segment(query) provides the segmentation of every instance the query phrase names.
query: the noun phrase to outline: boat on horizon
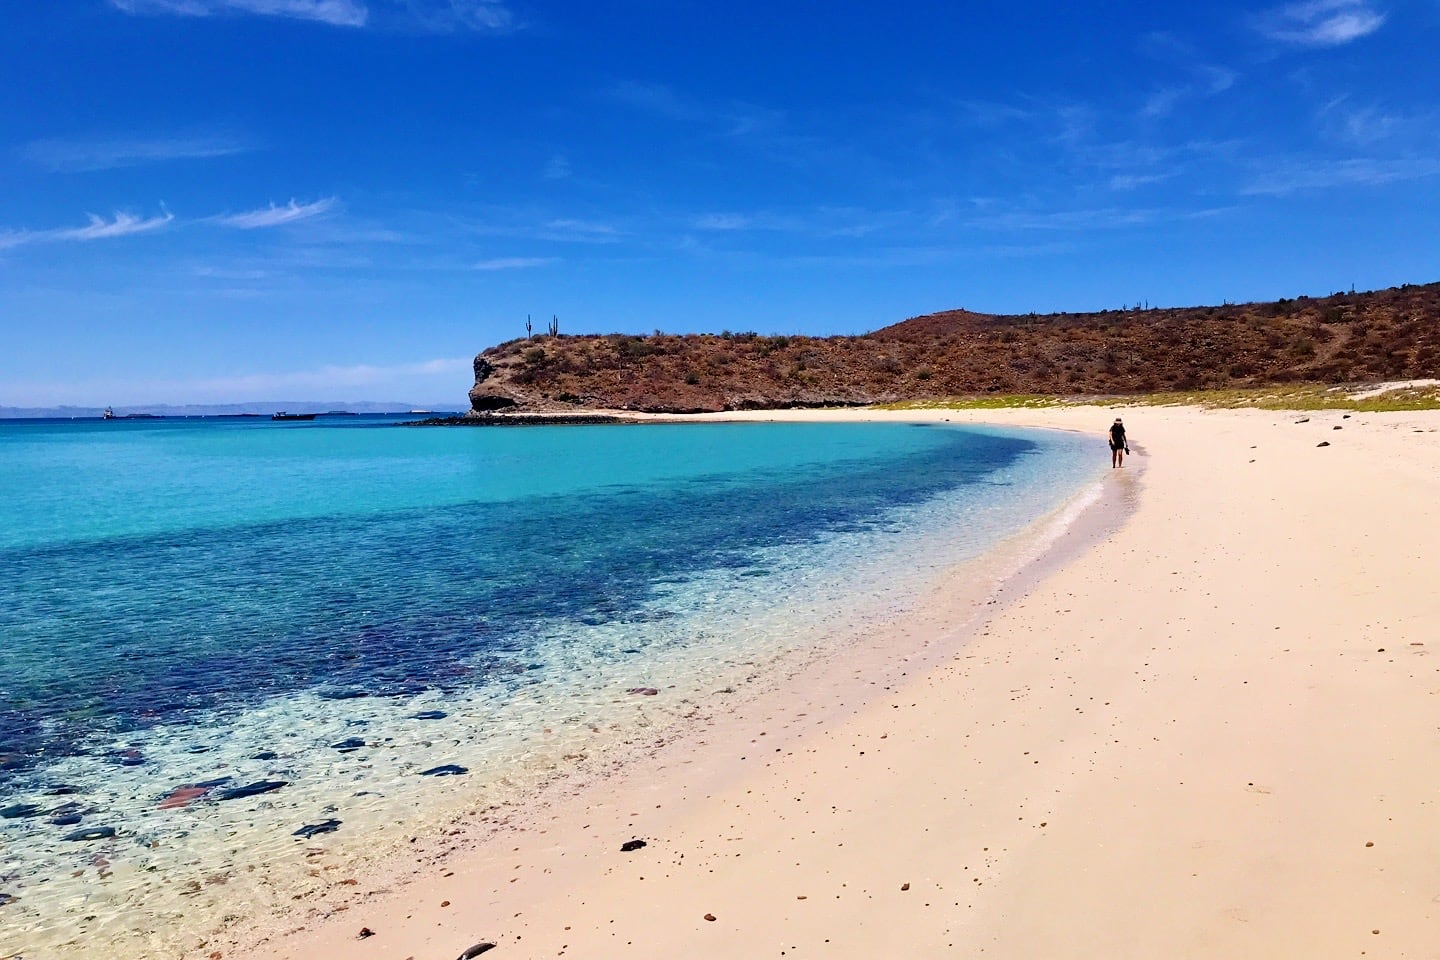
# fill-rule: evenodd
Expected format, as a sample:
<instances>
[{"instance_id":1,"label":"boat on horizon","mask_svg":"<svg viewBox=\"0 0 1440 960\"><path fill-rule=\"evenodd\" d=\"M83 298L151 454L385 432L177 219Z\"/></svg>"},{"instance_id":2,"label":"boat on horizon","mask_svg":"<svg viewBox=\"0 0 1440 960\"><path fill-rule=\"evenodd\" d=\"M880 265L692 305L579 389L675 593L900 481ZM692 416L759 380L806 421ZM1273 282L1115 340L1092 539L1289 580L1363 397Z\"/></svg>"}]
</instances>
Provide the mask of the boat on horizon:
<instances>
[{"instance_id":1,"label":"boat on horizon","mask_svg":"<svg viewBox=\"0 0 1440 960\"><path fill-rule=\"evenodd\" d=\"M319 415L315 413L290 414L284 411L278 411L271 416L272 421L312 421Z\"/></svg>"}]
</instances>

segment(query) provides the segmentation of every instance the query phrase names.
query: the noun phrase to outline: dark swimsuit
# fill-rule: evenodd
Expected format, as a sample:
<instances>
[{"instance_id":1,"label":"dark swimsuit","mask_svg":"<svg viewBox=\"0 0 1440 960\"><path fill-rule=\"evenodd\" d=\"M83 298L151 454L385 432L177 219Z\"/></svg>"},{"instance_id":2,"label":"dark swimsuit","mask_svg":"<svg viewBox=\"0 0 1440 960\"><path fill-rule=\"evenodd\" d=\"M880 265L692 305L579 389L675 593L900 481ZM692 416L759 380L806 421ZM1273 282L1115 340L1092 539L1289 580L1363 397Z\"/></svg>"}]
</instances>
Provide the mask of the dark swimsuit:
<instances>
[{"instance_id":1,"label":"dark swimsuit","mask_svg":"<svg viewBox=\"0 0 1440 960\"><path fill-rule=\"evenodd\" d=\"M1110 447L1112 451L1124 449L1126 444L1124 427L1121 425L1113 425L1110 429Z\"/></svg>"}]
</instances>

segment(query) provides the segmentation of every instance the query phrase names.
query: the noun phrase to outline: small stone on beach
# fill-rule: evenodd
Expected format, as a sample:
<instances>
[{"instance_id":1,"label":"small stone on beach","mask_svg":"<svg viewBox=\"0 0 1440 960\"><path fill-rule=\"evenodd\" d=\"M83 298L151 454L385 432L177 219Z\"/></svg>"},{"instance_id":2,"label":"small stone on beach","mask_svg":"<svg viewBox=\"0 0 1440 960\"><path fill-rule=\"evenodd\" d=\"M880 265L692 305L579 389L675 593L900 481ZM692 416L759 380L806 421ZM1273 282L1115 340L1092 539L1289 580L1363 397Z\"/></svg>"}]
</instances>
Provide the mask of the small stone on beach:
<instances>
[{"instance_id":1,"label":"small stone on beach","mask_svg":"<svg viewBox=\"0 0 1440 960\"><path fill-rule=\"evenodd\" d=\"M468 768L454 764L445 764L425 770L421 772L421 776L446 776L459 775L468 773Z\"/></svg>"},{"instance_id":2,"label":"small stone on beach","mask_svg":"<svg viewBox=\"0 0 1440 960\"><path fill-rule=\"evenodd\" d=\"M242 798L271 792L287 785L286 781L258 781L250 784L221 791L216 795L216 799L222 801Z\"/></svg>"},{"instance_id":3,"label":"small stone on beach","mask_svg":"<svg viewBox=\"0 0 1440 960\"><path fill-rule=\"evenodd\" d=\"M319 834L334 832L342 825L342 821L332 818L318 823L305 825L293 832L291 836L303 839L308 839Z\"/></svg>"},{"instance_id":4,"label":"small stone on beach","mask_svg":"<svg viewBox=\"0 0 1440 960\"><path fill-rule=\"evenodd\" d=\"M1318 442L1317 447L1327 447L1331 445L1328 441L1323 441L1319 443Z\"/></svg>"},{"instance_id":5,"label":"small stone on beach","mask_svg":"<svg viewBox=\"0 0 1440 960\"><path fill-rule=\"evenodd\" d=\"M621 848L621 852L629 852L643 848L647 845L646 841L639 839L633 839L622 844Z\"/></svg>"},{"instance_id":6,"label":"small stone on beach","mask_svg":"<svg viewBox=\"0 0 1440 960\"><path fill-rule=\"evenodd\" d=\"M470 960L490 950L495 948L495 944L488 942L481 942L473 945L464 951L456 960Z\"/></svg>"},{"instance_id":7,"label":"small stone on beach","mask_svg":"<svg viewBox=\"0 0 1440 960\"><path fill-rule=\"evenodd\" d=\"M901 884L900 891L908 891L910 888L910 884L907 882Z\"/></svg>"},{"instance_id":8,"label":"small stone on beach","mask_svg":"<svg viewBox=\"0 0 1440 960\"><path fill-rule=\"evenodd\" d=\"M357 936L357 939L364 939L375 935L374 931L367 927L362 927Z\"/></svg>"},{"instance_id":9,"label":"small stone on beach","mask_svg":"<svg viewBox=\"0 0 1440 960\"><path fill-rule=\"evenodd\" d=\"M704 916L704 920L712 922L716 921L716 916L710 913L706 913Z\"/></svg>"},{"instance_id":10,"label":"small stone on beach","mask_svg":"<svg viewBox=\"0 0 1440 960\"><path fill-rule=\"evenodd\" d=\"M659 689L647 687L628 688L627 693L634 695L653 696L658 695Z\"/></svg>"}]
</instances>

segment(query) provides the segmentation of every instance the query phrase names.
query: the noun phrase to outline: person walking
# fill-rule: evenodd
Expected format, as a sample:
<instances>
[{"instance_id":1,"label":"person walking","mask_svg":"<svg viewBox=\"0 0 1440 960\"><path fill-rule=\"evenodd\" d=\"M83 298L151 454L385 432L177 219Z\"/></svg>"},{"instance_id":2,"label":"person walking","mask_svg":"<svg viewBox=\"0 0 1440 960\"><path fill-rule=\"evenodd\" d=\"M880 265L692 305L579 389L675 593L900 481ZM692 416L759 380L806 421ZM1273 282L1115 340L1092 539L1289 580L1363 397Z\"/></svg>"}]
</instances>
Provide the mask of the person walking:
<instances>
[{"instance_id":1,"label":"person walking","mask_svg":"<svg viewBox=\"0 0 1440 960\"><path fill-rule=\"evenodd\" d=\"M1129 452L1125 428L1121 418L1117 417L1109 430L1109 443L1112 454L1112 469L1123 466L1124 455Z\"/></svg>"}]
</instances>

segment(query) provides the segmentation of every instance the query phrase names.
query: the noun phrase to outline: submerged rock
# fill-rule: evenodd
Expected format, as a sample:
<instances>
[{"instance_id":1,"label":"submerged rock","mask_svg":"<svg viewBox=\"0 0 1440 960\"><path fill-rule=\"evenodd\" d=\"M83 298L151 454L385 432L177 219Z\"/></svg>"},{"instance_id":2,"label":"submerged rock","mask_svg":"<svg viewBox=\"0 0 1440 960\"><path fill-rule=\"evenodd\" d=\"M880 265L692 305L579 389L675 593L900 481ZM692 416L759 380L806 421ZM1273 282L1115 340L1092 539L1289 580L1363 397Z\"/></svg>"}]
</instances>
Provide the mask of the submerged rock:
<instances>
[{"instance_id":1,"label":"submerged rock","mask_svg":"<svg viewBox=\"0 0 1440 960\"><path fill-rule=\"evenodd\" d=\"M83 816L77 805L68 805L53 811L49 823L56 826L72 826L82 822Z\"/></svg>"},{"instance_id":2,"label":"submerged rock","mask_svg":"<svg viewBox=\"0 0 1440 960\"><path fill-rule=\"evenodd\" d=\"M342 825L342 821L332 818L318 823L305 825L293 832L292 836L303 839L307 839L319 834L334 832Z\"/></svg>"},{"instance_id":3,"label":"submerged rock","mask_svg":"<svg viewBox=\"0 0 1440 960\"><path fill-rule=\"evenodd\" d=\"M454 764L446 764L425 770L421 772L421 776L445 776L458 775L468 773L468 768Z\"/></svg>"},{"instance_id":4,"label":"submerged rock","mask_svg":"<svg viewBox=\"0 0 1440 960\"><path fill-rule=\"evenodd\" d=\"M287 785L287 781L258 781L253 783L220 791L216 795L216 799L222 801L243 798L271 792Z\"/></svg>"},{"instance_id":5,"label":"submerged rock","mask_svg":"<svg viewBox=\"0 0 1440 960\"><path fill-rule=\"evenodd\" d=\"M330 745L339 752L345 753L352 752L368 745L363 738L357 737L351 737Z\"/></svg>"},{"instance_id":6,"label":"submerged rock","mask_svg":"<svg viewBox=\"0 0 1440 960\"><path fill-rule=\"evenodd\" d=\"M263 751L256 754L251 759L262 761L269 761L277 759L278 754L273 751Z\"/></svg>"},{"instance_id":7,"label":"submerged rock","mask_svg":"<svg viewBox=\"0 0 1440 960\"><path fill-rule=\"evenodd\" d=\"M34 804L22 803L0 808L0 818L9 819L27 818L38 816L43 812L40 807Z\"/></svg>"},{"instance_id":8,"label":"submerged rock","mask_svg":"<svg viewBox=\"0 0 1440 960\"><path fill-rule=\"evenodd\" d=\"M104 826L78 830L68 834L63 838L65 841L78 842L99 840L112 838L116 836L116 831L113 827Z\"/></svg>"},{"instance_id":9,"label":"submerged rock","mask_svg":"<svg viewBox=\"0 0 1440 960\"><path fill-rule=\"evenodd\" d=\"M3 906L15 901L17 898L9 894L0 892L0 906Z\"/></svg>"},{"instance_id":10,"label":"submerged rock","mask_svg":"<svg viewBox=\"0 0 1440 960\"><path fill-rule=\"evenodd\" d=\"M344 700L368 697L370 692L362 688L333 688L318 691L318 696L323 699L332 700Z\"/></svg>"},{"instance_id":11,"label":"submerged rock","mask_svg":"<svg viewBox=\"0 0 1440 960\"><path fill-rule=\"evenodd\" d=\"M445 719L448 715L445 711L439 710L424 710L411 715L410 719L425 720L436 720Z\"/></svg>"},{"instance_id":12,"label":"submerged rock","mask_svg":"<svg viewBox=\"0 0 1440 960\"><path fill-rule=\"evenodd\" d=\"M197 786L182 786L175 788L172 792L161 799L158 805L158 809L175 809L182 808L203 797L208 793L210 789Z\"/></svg>"}]
</instances>

